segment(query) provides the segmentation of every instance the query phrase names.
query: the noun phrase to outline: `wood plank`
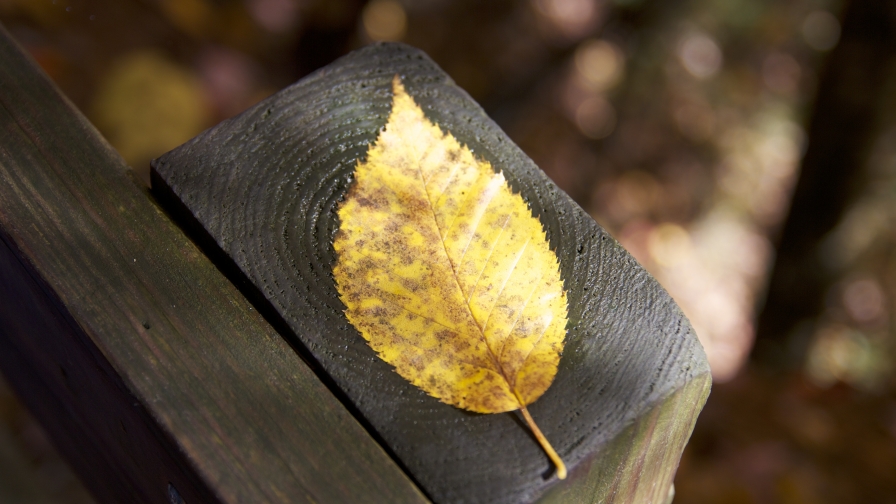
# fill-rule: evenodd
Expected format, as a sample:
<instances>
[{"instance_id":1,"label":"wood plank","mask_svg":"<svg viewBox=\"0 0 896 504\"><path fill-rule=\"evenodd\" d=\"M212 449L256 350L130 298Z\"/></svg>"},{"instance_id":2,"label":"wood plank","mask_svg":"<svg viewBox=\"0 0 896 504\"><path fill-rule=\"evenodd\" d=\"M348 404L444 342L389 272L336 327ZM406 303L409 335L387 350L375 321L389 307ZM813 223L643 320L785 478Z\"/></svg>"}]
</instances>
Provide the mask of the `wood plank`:
<instances>
[{"instance_id":1,"label":"wood plank","mask_svg":"<svg viewBox=\"0 0 896 504\"><path fill-rule=\"evenodd\" d=\"M432 499L438 502L532 502L556 485L577 496L578 489L596 488L624 462L625 484L633 489L622 502L637 502L659 484L665 499L682 449L709 390L709 371L705 356L689 324L670 297L644 269L528 159L462 90L422 52L397 43L368 46L303 79L236 118L224 122L153 162L153 191L249 296L295 346L304 347ZM386 121L391 103L391 80L396 73L429 118L500 170L541 221L558 256L569 300L570 322L564 354L553 386L528 409L572 471L572 477L558 485L552 466L517 414L476 415L445 405L405 381L377 356L344 317L331 272L334 259L332 240L338 225L335 209L348 189L354 168ZM665 407L681 408L668 422L653 423L652 436L630 437L625 429L643 423ZM601 457L621 441L633 455ZM663 454L647 471L635 472L637 461Z\"/></svg>"},{"instance_id":2,"label":"wood plank","mask_svg":"<svg viewBox=\"0 0 896 504\"><path fill-rule=\"evenodd\" d=\"M649 409L593 456L579 464L576 477L587 484L555 486L540 500L540 504L559 504L563 503L592 504L643 503L671 504L674 493L672 483L679 458L691 434L698 415L707 397L711 383L710 375L702 375Z\"/></svg>"},{"instance_id":3,"label":"wood plank","mask_svg":"<svg viewBox=\"0 0 896 504\"><path fill-rule=\"evenodd\" d=\"M426 502L421 493L298 356L135 183L122 160L0 28L0 350L0 367L101 502L168 502L171 490L188 502Z\"/></svg>"}]
</instances>

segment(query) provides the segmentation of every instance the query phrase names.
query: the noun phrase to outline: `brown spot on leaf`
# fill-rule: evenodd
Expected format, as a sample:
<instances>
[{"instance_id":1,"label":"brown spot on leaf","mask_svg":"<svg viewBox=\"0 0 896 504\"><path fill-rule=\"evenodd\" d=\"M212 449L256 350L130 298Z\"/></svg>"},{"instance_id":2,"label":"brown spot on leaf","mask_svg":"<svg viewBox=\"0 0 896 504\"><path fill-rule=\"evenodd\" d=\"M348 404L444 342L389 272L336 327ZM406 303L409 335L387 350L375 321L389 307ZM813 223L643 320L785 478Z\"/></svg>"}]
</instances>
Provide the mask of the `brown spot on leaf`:
<instances>
[{"instance_id":1,"label":"brown spot on leaf","mask_svg":"<svg viewBox=\"0 0 896 504\"><path fill-rule=\"evenodd\" d=\"M511 191L503 177L440 128L429 122L396 77L392 109L387 124L367 153L366 161L357 164L354 181L339 209L340 226L333 243L338 256L333 275L348 319L376 350L402 376L444 402L484 413L507 411L532 402L548 388L555 374L566 326L566 302L556 256L548 247L541 224L520 196ZM540 281L538 304L526 306L528 286ZM533 328L544 333L533 350L531 339L525 337ZM552 320L548 327L534 328L539 320ZM516 316L525 309L526 317Z\"/></svg>"}]
</instances>

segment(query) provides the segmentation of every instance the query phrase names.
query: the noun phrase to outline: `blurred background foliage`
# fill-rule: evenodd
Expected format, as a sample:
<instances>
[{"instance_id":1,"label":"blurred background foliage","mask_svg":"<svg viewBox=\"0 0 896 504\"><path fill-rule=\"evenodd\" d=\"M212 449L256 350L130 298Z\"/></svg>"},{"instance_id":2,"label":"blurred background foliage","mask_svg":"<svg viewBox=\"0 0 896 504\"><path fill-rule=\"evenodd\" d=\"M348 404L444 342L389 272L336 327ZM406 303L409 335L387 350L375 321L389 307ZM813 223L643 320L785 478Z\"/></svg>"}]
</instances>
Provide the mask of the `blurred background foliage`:
<instances>
[{"instance_id":1,"label":"blurred background foliage","mask_svg":"<svg viewBox=\"0 0 896 504\"><path fill-rule=\"evenodd\" d=\"M403 41L424 50L470 93L535 162L659 279L689 316L707 352L716 383L677 473L675 503L896 503L896 304L896 3L884 0L241 0L0 0L0 21L146 182L149 160L355 48L377 40ZM34 421L3 385L0 392L0 502L91 502Z\"/></svg>"}]
</instances>

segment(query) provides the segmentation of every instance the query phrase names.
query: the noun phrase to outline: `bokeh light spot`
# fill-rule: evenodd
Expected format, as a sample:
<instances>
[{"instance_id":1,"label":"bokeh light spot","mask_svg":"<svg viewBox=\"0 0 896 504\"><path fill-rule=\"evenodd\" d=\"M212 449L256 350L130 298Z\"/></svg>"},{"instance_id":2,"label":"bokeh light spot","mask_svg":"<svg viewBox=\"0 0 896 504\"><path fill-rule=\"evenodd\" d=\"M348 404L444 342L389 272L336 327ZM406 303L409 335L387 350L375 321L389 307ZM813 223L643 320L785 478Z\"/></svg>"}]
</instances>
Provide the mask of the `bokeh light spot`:
<instances>
[{"instance_id":1,"label":"bokeh light spot","mask_svg":"<svg viewBox=\"0 0 896 504\"><path fill-rule=\"evenodd\" d=\"M665 223L657 226L652 232L648 239L648 250L652 259L659 265L665 267L674 267L682 263L692 255L693 249L690 236L687 231L677 224Z\"/></svg>"},{"instance_id":2,"label":"bokeh light spot","mask_svg":"<svg viewBox=\"0 0 896 504\"><path fill-rule=\"evenodd\" d=\"M838 382L844 382L860 388L871 389L878 387L887 374L889 366L885 359L886 354L880 344L866 334L841 324L828 323L821 326L814 336L812 345L809 351L806 367L808 377L819 386L830 386Z\"/></svg>"},{"instance_id":3,"label":"bokeh light spot","mask_svg":"<svg viewBox=\"0 0 896 504\"><path fill-rule=\"evenodd\" d=\"M801 67L795 58L785 53L775 52L766 57L762 66L762 78L767 87L773 91L783 93L792 93L797 92L802 71Z\"/></svg>"},{"instance_id":4,"label":"bokeh light spot","mask_svg":"<svg viewBox=\"0 0 896 504\"><path fill-rule=\"evenodd\" d=\"M613 201L616 208L616 213L621 213L625 219L646 216L654 207L662 190L659 184L651 174L640 170L631 170L624 173L616 182L614 189Z\"/></svg>"},{"instance_id":5,"label":"bokeh light spot","mask_svg":"<svg viewBox=\"0 0 896 504\"><path fill-rule=\"evenodd\" d=\"M261 26L267 30L274 33L284 33L294 28L299 19L300 7L300 0L248 0L246 7L253 19Z\"/></svg>"},{"instance_id":6,"label":"bokeh light spot","mask_svg":"<svg viewBox=\"0 0 896 504\"><path fill-rule=\"evenodd\" d=\"M881 317L884 311L885 303L885 296L883 291L878 282L872 279L861 279L849 283L843 291L842 300L844 306L852 318L858 322L865 323L872 322Z\"/></svg>"},{"instance_id":7,"label":"bokeh light spot","mask_svg":"<svg viewBox=\"0 0 896 504\"><path fill-rule=\"evenodd\" d=\"M149 160L183 143L206 127L209 113L199 78L193 70L183 66L157 51L148 50L128 53L114 64L108 73L102 78L90 109L90 119L142 178L148 180Z\"/></svg>"},{"instance_id":8,"label":"bokeh light spot","mask_svg":"<svg viewBox=\"0 0 896 504\"><path fill-rule=\"evenodd\" d=\"M841 29L839 20L831 13L819 10L810 13L805 19L802 25L802 34L805 41L811 48L820 51L826 51L832 49L839 41Z\"/></svg>"},{"instance_id":9,"label":"bokeh light spot","mask_svg":"<svg viewBox=\"0 0 896 504\"><path fill-rule=\"evenodd\" d=\"M590 87L597 91L605 91L618 83L622 75L624 66L624 59L621 50L613 44L604 40L589 39L578 46L574 58L576 69Z\"/></svg>"},{"instance_id":10,"label":"bokeh light spot","mask_svg":"<svg viewBox=\"0 0 896 504\"><path fill-rule=\"evenodd\" d=\"M407 25L407 15L402 5L397 0L374 0L365 7L362 13L362 22L366 33L373 41L398 41L404 37Z\"/></svg>"},{"instance_id":11,"label":"bokeh light spot","mask_svg":"<svg viewBox=\"0 0 896 504\"><path fill-rule=\"evenodd\" d=\"M710 77L716 74L719 70L723 62L723 57L722 52L715 40L704 34L695 33L686 36L680 45L678 53L680 61L687 71L694 76L701 79Z\"/></svg>"},{"instance_id":12,"label":"bokeh light spot","mask_svg":"<svg viewBox=\"0 0 896 504\"><path fill-rule=\"evenodd\" d=\"M584 35L596 23L598 16L597 4L592 0L534 0L533 3L537 12L552 25L555 29L570 39Z\"/></svg>"},{"instance_id":13,"label":"bokeh light spot","mask_svg":"<svg viewBox=\"0 0 896 504\"><path fill-rule=\"evenodd\" d=\"M582 134L591 139L599 139L604 138L611 134L615 128L616 122L616 112L614 107L604 97L596 96L583 101L576 109L575 118L576 125Z\"/></svg>"}]
</instances>

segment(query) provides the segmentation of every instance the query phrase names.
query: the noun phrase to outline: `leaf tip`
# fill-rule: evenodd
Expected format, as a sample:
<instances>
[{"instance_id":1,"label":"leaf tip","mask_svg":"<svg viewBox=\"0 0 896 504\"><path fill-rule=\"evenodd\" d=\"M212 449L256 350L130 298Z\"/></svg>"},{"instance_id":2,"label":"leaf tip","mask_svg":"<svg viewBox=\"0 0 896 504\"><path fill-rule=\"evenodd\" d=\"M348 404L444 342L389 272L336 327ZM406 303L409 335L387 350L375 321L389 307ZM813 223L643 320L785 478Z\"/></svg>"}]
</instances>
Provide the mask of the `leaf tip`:
<instances>
[{"instance_id":1,"label":"leaf tip","mask_svg":"<svg viewBox=\"0 0 896 504\"><path fill-rule=\"evenodd\" d=\"M398 96L405 95L406 91L403 85L400 75L396 73L393 77L392 82L393 95Z\"/></svg>"}]
</instances>

